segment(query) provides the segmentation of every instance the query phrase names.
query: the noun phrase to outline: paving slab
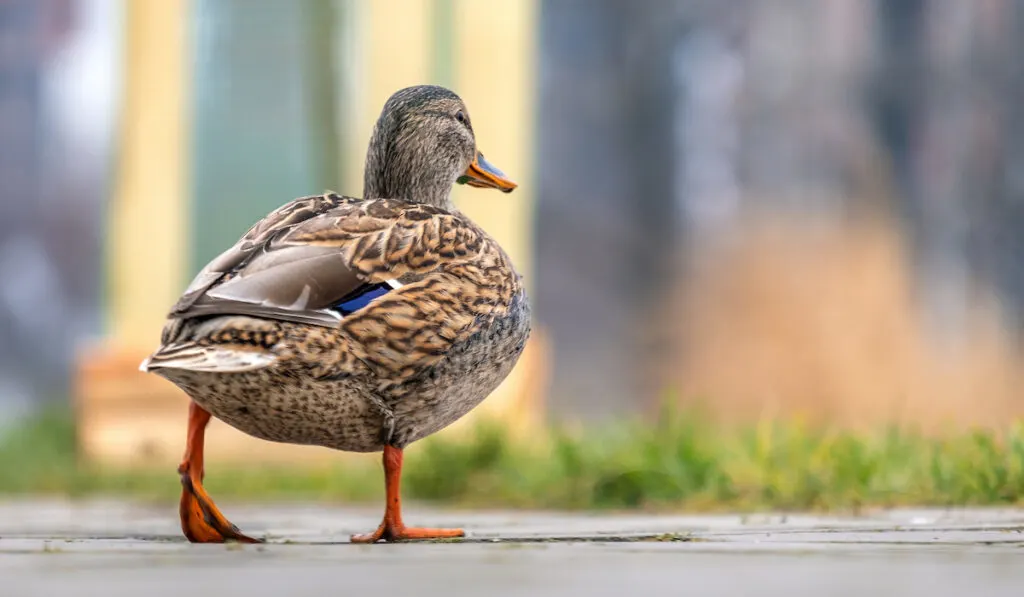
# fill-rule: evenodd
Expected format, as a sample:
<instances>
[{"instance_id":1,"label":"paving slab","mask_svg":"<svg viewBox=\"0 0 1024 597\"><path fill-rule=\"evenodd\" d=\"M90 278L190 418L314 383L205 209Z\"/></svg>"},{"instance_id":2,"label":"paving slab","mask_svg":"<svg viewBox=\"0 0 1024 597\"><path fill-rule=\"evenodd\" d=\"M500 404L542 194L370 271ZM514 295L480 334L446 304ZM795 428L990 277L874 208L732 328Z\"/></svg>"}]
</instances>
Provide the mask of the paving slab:
<instances>
[{"instance_id":1,"label":"paving slab","mask_svg":"<svg viewBox=\"0 0 1024 597\"><path fill-rule=\"evenodd\" d=\"M458 542L356 545L347 542L350 534L373 529L380 514L376 509L294 504L287 505L220 504L227 515L246 532L267 539L262 545L190 545L180 536L174 506L108 501L19 500L0 503L0 595L6 597L66 595L147 596L179 595L318 596L370 591L412 595L687 595L828 596L896 595L940 597L969 595L1024 596L1024 509L913 509L881 511L855 517L792 515L721 515L573 514L522 511L454 512L407 505L406 518L417 525L465 527L469 536Z\"/></svg>"}]
</instances>

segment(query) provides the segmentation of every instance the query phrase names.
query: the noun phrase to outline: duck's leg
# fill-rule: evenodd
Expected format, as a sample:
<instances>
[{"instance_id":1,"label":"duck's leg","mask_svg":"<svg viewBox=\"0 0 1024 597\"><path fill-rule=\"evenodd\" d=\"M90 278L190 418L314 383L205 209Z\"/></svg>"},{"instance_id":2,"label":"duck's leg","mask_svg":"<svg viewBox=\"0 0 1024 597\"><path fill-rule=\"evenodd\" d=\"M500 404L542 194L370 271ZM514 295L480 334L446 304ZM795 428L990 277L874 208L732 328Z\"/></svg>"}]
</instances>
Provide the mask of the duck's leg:
<instances>
[{"instance_id":1,"label":"duck's leg","mask_svg":"<svg viewBox=\"0 0 1024 597\"><path fill-rule=\"evenodd\" d=\"M352 543L372 543L382 540L390 541L460 537L464 536L464 530L458 529L415 528L405 526L402 520L401 511L400 482L403 457L403 450L386 444L383 456L385 473L386 495L386 506L383 520L379 527L373 533L351 536Z\"/></svg>"},{"instance_id":2,"label":"duck's leg","mask_svg":"<svg viewBox=\"0 0 1024 597\"><path fill-rule=\"evenodd\" d=\"M187 443L182 463L178 466L178 472L181 476L182 492L179 511L183 533L190 542L199 543L222 543L229 540L247 543L257 543L261 541L245 535L221 513L203 487L204 467L203 460L205 429L211 417L210 413L194 402L190 402L189 413Z\"/></svg>"}]
</instances>

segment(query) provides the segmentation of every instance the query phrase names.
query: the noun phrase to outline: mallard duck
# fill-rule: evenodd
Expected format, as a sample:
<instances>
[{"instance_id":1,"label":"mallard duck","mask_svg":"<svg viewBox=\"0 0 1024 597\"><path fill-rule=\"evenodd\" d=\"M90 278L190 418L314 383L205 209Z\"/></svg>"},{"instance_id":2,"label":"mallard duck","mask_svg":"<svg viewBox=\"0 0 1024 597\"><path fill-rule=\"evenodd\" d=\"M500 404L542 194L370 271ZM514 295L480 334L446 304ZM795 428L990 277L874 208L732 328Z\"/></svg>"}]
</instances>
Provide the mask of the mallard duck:
<instances>
[{"instance_id":1,"label":"mallard duck","mask_svg":"<svg viewBox=\"0 0 1024 597\"><path fill-rule=\"evenodd\" d=\"M517 186L478 151L468 109L454 92L438 86L414 86L398 91L387 100L373 130L365 163L363 199L328 193L296 199L271 212L199 272L170 311L158 348L140 367L170 380L190 396L186 450L178 470L183 486L179 511L183 533L191 542L255 541L228 521L202 486L204 433L211 416L259 439L357 452L383 451L386 497L384 519L374 532L351 537L353 542L458 537L462 529L407 528L402 521L400 490L403 450L413 442L441 430L473 409L507 376L523 350L530 331L530 309L521 278L498 243L456 208L449 195L455 183L510 192Z\"/></svg>"}]
</instances>

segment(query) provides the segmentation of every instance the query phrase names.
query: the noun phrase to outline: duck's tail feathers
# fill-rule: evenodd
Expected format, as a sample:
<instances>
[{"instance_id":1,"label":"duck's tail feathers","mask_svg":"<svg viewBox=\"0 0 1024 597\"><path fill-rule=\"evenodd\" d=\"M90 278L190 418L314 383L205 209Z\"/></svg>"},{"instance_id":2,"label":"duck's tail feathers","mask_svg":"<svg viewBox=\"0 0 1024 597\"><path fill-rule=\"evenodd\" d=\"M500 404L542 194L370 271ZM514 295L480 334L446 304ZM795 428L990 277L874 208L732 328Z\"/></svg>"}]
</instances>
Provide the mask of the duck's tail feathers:
<instances>
[{"instance_id":1,"label":"duck's tail feathers","mask_svg":"<svg viewBox=\"0 0 1024 597\"><path fill-rule=\"evenodd\" d=\"M149 372L159 369L182 369L196 371L225 373L250 371L266 367L275 362L277 358L275 354L265 351L221 346L201 345L194 343L176 343L163 346L140 364L140 371Z\"/></svg>"}]
</instances>

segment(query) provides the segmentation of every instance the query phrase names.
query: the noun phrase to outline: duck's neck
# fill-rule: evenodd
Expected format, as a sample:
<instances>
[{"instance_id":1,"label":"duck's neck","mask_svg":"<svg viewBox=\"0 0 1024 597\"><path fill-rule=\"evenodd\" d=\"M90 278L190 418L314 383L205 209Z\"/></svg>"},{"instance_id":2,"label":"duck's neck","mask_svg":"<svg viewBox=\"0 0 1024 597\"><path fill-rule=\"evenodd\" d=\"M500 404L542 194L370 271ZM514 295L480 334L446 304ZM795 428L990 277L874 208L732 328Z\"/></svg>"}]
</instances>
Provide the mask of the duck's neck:
<instances>
[{"instance_id":1,"label":"duck's neck","mask_svg":"<svg viewBox=\"0 0 1024 597\"><path fill-rule=\"evenodd\" d=\"M415 155L389 155L371 150L368 154L365 167L363 197L367 199L384 198L399 199L415 203L429 204L448 209L455 208L450 198L453 185L452 175L425 158L416 159Z\"/></svg>"},{"instance_id":2,"label":"duck's neck","mask_svg":"<svg viewBox=\"0 0 1024 597\"><path fill-rule=\"evenodd\" d=\"M364 180L363 198L367 199L386 198L401 199L409 202L429 204L448 209L454 208L450 194L452 186L450 181L440 180L432 181L424 179L424 172L417 173L406 171L399 173L392 173L389 177L382 174L373 175L367 174Z\"/></svg>"}]
</instances>

